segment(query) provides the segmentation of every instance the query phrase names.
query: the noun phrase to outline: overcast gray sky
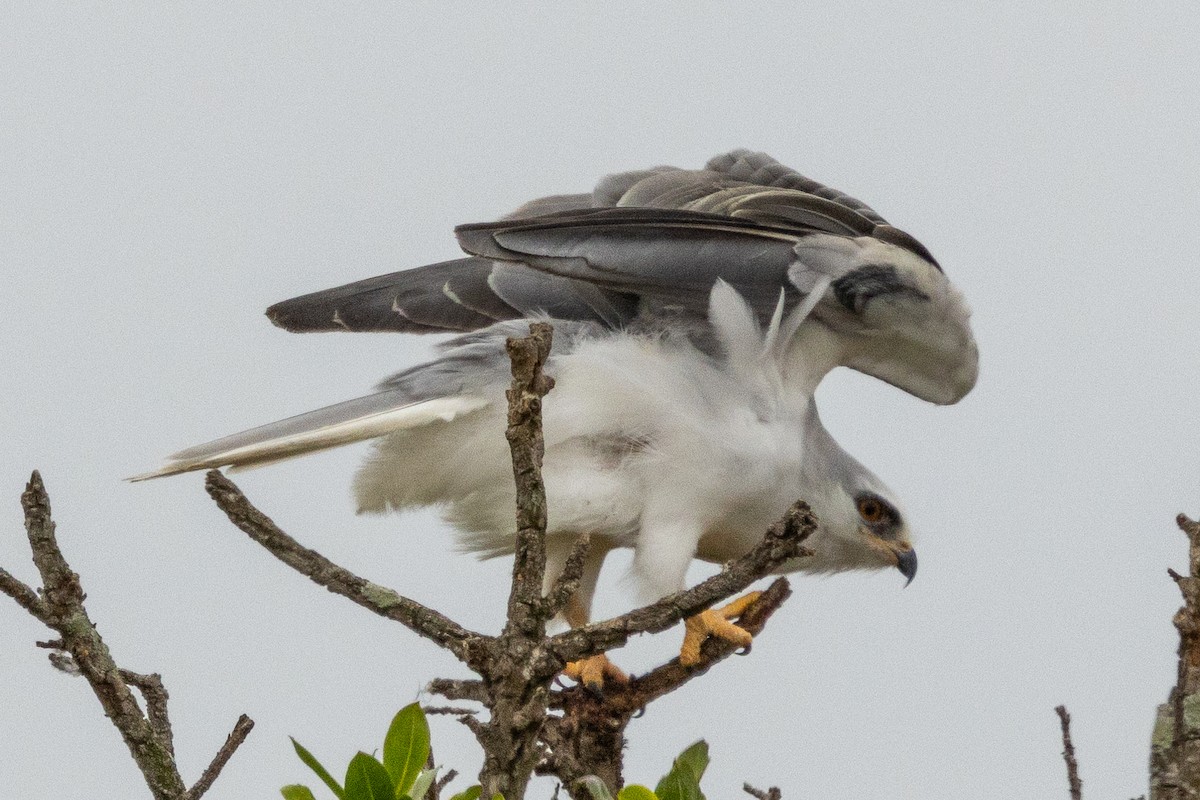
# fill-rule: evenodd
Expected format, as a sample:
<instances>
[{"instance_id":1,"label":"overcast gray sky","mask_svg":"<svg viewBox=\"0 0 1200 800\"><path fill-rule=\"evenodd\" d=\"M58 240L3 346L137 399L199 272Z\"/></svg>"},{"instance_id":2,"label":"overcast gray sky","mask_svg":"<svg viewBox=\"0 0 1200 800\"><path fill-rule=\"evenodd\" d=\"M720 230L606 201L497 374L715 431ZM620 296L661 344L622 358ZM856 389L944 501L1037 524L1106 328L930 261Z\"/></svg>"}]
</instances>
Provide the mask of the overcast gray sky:
<instances>
[{"instance_id":1,"label":"overcast gray sky","mask_svg":"<svg viewBox=\"0 0 1200 800\"><path fill-rule=\"evenodd\" d=\"M339 769L358 748L377 748L389 718L430 678L462 671L418 638L306 583L252 544L209 503L198 474L134 486L119 481L181 447L352 396L428 353L429 342L401 336L287 335L260 314L274 300L456 255L452 225L490 219L537 195L588 190L603 173L666 163L692 168L736 145L759 149L870 204L928 245L972 303L982 356L981 382L960 405L939 409L845 369L829 377L817 396L828 428L905 499L921 553L921 576L907 591L895 573L795 579L795 595L752 651L654 707L632 726L627 776L653 783L683 746L702 735L711 743L710 797L736 797L742 781L781 785L787 798L994 798L1066 796L1054 704L1069 705L1088 797L1125 798L1144 792L1150 720L1173 680L1175 590L1164 569L1186 563L1175 512L1200 512L1196 299L1200 292L1200 84L1196 77L1200 8L1193 3L887 3L549 4L7 3L0 32L0 261L6 304L1 318L0 563L33 582L16 499L32 467L41 469L53 498L62 545L89 591L89 608L122 665L165 675L185 777L194 780L241 711L259 723L209 797L272 797L283 783L312 780L290 750L289 733ZM238 478L249 495L298 539L479 629L498 628L507 564L459 556L435 516L355 518L348 488L361 446L272 467ZM146 796L139 774L83 682L53 672L32 642L47 633L7 600L0 602L0 786L7 797L114 798ZM435 721L438 760L472 774L478 754L465 729ZM621 665L641 670L676 647L678 631L613 655ZM606 570L599 610L622 611L622 563Z\"/></svg>"}]
</instances>

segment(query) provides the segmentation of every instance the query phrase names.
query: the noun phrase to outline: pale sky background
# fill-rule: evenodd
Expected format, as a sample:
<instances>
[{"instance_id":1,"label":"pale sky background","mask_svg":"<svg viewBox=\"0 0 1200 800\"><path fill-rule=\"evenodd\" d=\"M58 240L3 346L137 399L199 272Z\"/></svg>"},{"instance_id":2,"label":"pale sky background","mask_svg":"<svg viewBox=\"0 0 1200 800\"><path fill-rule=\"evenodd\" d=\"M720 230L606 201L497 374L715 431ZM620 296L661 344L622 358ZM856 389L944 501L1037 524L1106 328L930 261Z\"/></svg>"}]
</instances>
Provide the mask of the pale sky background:
<instances>
[{"instance_id":1,"label":"pale sky background","mask_svg":"<svg viewBox=\"0 0 1200 800\"><path fill-rule=\"evenodd\" d=\"M33 583L17 498L32 467L41 469L53 498L62 546L89 591L89 608L122 666L164 674L185 778L195 780L242 711L258 722L209 798L275 797L280 784L315 781L290 750L291 733L338 771L356 750L377 748L389 718L432 677L464 674L447 654L293 574L232 527L204 494L199 474L134 486L120 481L178 448L353 396L428 353L429 341L393 335L288 335L261 316L272 301L456 254L452 225L490 219L537 195L588 190L603 173L667 163L690 168L737 145L757 149L865 201L927 244L971 302L982 355L981 382L960 405L940 409L843 369L817 395L829 430L903 497L917 532L922 571L907 591L896 573L794 579L795 594L746 658L733 659L632 723L627 777L653 784L681 748L702 735L712 745L709 797L738 797L742 781L780 785L786 798L1066 797L1055 704L1069 705L1087 797L1124 799L1145 792L1150 721L1173 681L1177 593L1164 570L1186 564L1176 512L1200 513L1199 338L1200 254L1200 7L1193 2L610 4L6 3L0 30L0 374L4 383L0 433L0 563ZM362 446L248 473L237 480L253 500L306 545L481 630L499 627L508 563L460 557L435 516L355 518L348 488ZM16 798L148 797L133 763L84 682L55 673L32 643L49 632L0 597L0 795ZM437 758L470 776L479 766L474 740L458 724L434 722ZM638 671L677 646L678 630L613 656ZM622 611L621 562L605 571L600 611Z\"/></svg>"}]
</instances>

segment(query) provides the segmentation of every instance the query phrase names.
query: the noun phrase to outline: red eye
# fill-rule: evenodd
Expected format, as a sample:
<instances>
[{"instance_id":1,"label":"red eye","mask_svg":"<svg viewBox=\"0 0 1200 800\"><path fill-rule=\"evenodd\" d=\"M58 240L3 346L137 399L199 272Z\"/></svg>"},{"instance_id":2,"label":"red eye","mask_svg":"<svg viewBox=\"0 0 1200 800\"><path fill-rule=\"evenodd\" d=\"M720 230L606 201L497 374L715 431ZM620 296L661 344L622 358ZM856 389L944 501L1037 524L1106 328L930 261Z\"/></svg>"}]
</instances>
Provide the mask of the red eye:
<instances>
[{"instance_id":1,"label":"red eye","mask_svg":"<svg viewBox=\"0 0 1200 800\"><path fill-rule=\"evenodd\" d=\"M864 497L857 500L857 509L862 519L866 522L872 524L880 522L884 519L886 513L882 502L875 498L871 497Z\"/></svg>"}]
</instances>

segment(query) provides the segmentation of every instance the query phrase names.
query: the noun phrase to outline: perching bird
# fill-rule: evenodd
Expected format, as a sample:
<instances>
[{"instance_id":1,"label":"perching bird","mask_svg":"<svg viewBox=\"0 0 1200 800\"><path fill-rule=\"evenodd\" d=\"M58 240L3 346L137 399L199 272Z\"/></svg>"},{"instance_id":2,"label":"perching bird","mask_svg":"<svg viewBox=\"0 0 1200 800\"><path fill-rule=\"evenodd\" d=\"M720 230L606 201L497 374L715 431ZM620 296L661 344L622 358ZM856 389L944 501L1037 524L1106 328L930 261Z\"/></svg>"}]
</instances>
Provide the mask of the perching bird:
<instances>
[{"instance_id":1,"label":"perching bird","mask_svg":"<svg viewBox=\"0 0 1200 800\"><path fill-rule=\"evenodd\" d=\"M547 371L557 383L544 405L545 477L549 509L547 582L557 577L578 534L589 533L593 543L580 588L564 614L571 625L585 624L604 555L616 546L634 548L634 573L649 598L680 590L693 557L721 563L745 553L797 498L807 499L820 521L808 544L816 554L786 566L814 573L895 566L911 580L917 564L899 504L882 482L839 447L821 424L811 396L822 377L837 365L851 366L934 403L955 403L973 387L978 368L966 303L925 248L860 202L805 178L763 154L735 150L695 172L666 167L607 176L592 193L535 199L501 222L457 227L458 242L470 257L373 278L279 303L266 312L274 323L291 331L468 332L442 345L440 357L386 379L377 393L181 451L164 467L139 479L223 466L248 467L365 439L379 439L353 483L360 511L371 513L436 504L459 532L463 548L487 558L512 552L514 490L504 430L505 338L524 334L530 319L548 319L556 331ZM681 660L694 664L709 633L747 645L750 635L731 622L745 602L689 620ZM571 667L588 684L622 676L602 655Z\"/></svg>"}]
</instances>

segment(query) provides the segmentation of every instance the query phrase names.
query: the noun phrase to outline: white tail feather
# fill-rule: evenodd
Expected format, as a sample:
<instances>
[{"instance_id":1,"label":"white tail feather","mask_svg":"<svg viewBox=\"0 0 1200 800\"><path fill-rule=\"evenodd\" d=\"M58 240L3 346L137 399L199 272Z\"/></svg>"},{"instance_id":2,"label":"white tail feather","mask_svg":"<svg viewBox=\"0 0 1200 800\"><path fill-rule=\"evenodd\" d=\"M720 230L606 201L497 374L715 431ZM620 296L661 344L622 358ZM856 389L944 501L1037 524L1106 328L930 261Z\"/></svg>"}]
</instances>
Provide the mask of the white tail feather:
<instances>
[{"instance_id":1,"label":"white tail feather","mask_svg":"<svg viewBox=\"0 0 1200 800\"><path fill-rule=\"evenodd\" d=\"M279 436L271 436L234 447L220 448L222 440L183 451L171 457L174 461L155 471L129 477L129 481L140 481L203 469L226 467L241 469L264 465L317 451L377 437L400 430L418 427L437 421L449 421L488 405L490 401L476 396L453 396L424 401L354 417Z\"/></svg>"}]
</instances>

